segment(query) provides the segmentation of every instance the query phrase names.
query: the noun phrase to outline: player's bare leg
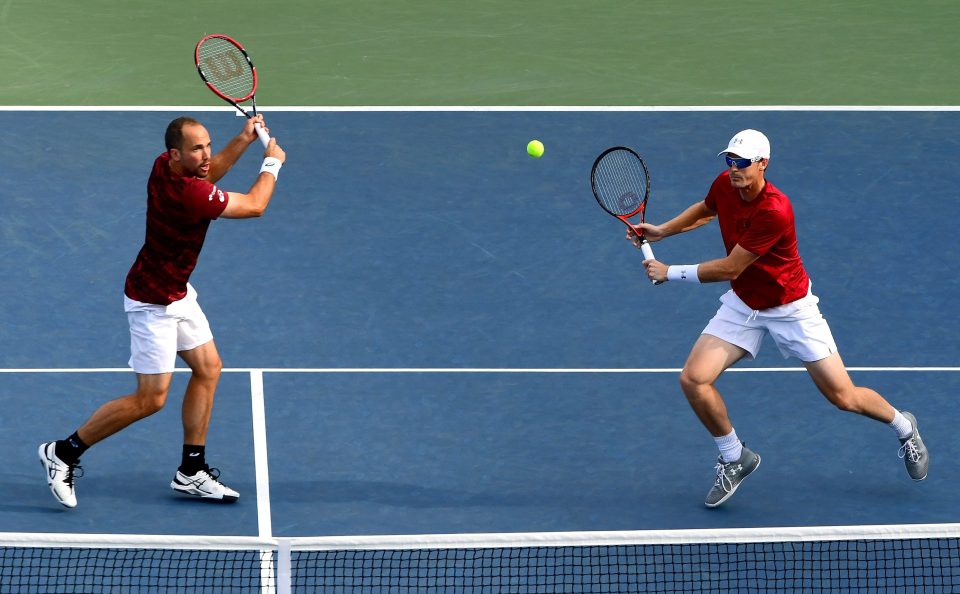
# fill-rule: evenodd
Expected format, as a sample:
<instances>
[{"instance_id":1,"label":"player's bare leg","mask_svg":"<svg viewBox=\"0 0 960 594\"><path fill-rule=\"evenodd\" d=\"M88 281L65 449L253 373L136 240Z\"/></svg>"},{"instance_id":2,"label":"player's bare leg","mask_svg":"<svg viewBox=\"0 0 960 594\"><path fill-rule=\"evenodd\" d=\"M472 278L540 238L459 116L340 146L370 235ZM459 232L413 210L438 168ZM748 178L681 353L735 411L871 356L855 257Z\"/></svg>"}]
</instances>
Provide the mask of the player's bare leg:
<instances>
[{"instance_id":1,"label":"player's bare leg","mask_svg":"<svg viewBox=\"0 0 960 594\"><path fill-rule=\"evenodd\" d=\"M814 382L823 395L833 404L843 411L856 413L889 424L895 416L895 410L880 394L869 388L855 386L837 352L823 359L813 362L805 362L804 364Z\"/></svg>"},{"instance_id":2,"label":"player's bare leg","mask_svg":"<svg viewBox=\"0 0 960 594\"><path fill-rule=\"evenodd\" d=\"M872 389L855 385L849 375L838 352L823 359L804 364L814 382L823 395L833 404L841 410L856 413L888 424L897 432L901 445L898 455L903 459L909 475L913 480L923 480L928 475L929 455L920 435L914 415L905 411L899 412L882 396Z\"/></svg>"},{"instance_id":3,"label":"player's bare leg","mask_svg":"<svg viewBox=\"0 0 960 594\"><path fill-rule=\"evenodd\" d=\"M759 466L760 457L740 442L729 418L725 404L714 384L724 371L748 354L744 349L708 334L702 334L693 347L680 377L681 387L695 413L714 438L721 452L715 468L716 476L714 483L707 495L705 505L716 508L732 496L742 481Z\"/></svg>"},{"instance_id":4,"label":"player's bare leg","mask_svg":"<svg viewBox=\"0 0 960 594\"><path fill-rule=\"evenodd\" d=\"M184 434L184 441L182 462L171 484L171 488L180 493L200 498L232 502L239 498L239 494L219 481L219 470L208 466L205 459L205 444L213 407L216 390L222 370L222 363L214 341L210 340L202 346L178 353L192 371L184 398L182 411Z\"/></svg>"},{"instance_id":5,"label":"player's bare leg","mask_svg":"<svg viewBox=\"0 0 960 594\"><path fill-rule=\"evenodd\" d=\"M184 443L204 446L212 412L216 390L222 370L222 363L215 342L211 340L205 344L188 351L183 351L178 354L192 370L191 376L184 397L182 408Z\"/></svg>"},{"instance_id":6,"label":"player's bare leg","mask_svg":"<svg viewBox=\"0 0 960 594\"><path fill-rule=\"evenodd\" d=\"M66 439L41 444L38 454L47 475L47 481L55 498L63 505L70 508L76 507L75 479L82 475L79 459L89 446L110 436L135 422L160 410L164 405L171 381L172 373L146 375L137 374L137 392L106 402L72 435Z\"/></svg>"},{"instance_id":7,"label":"player's bare leg","mask_svg":"<svg viewBox=\"0 0 960 594\"><path fill-rule=\"evenodd\" d=\"M714 437L718 437L729 434L733 429L724 401L714 385L722 372L744 357L748 353L743 349L711 335L701 334L691 351L680 375L680 385L690 405L701 422Z\"/></svg>"},{"instance_id":8,"label":"player's bare leg","mask_svg":"<svg viewBox=\"0 0 960 594\"><path fill-rule=\"evenodd\" d=\"M135 422L161 410L165 403L172 379L172 373L162 373L160 374L137 374L137 389L134 393L115 399L104 404L78 429L77 434L88 447L114 434Z\"/></svg>"}]
</instances>

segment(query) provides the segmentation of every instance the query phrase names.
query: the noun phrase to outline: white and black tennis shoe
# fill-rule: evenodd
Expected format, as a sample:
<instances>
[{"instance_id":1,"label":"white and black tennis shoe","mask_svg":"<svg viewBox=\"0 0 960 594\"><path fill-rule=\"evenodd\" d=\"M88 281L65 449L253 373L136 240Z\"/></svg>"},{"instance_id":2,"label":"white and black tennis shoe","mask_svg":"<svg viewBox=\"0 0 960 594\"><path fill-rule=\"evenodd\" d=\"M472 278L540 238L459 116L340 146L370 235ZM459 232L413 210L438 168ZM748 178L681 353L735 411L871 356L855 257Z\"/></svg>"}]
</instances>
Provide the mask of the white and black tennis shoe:
<instances>
[{"instance_id":1,"label":"white and black tennis shoe","mask_svg":"<svg viewBox=\"0 0 960 594\"><path fill-rule=\"evenodd\" d=\"M82 475L82 467L77 463L69 464L56 457L56 442L48 442L40 445L38 452L41 464L46 472L47 482L55 498L65 507L72 508L78 506L75 492L75 479Z\"/></svg>"},{"instance_id":2,"label":"white and black tennis shoe","mask_svg":"<svg viewBox=\"0 0 960 594\"><path fill-rule=\"evenodd\" d=\"M205 499L219 500L225 502L233 502L238 500L240 494L219 481L220 472L215 467L199 470L196 474L188 476L178 470L171 484L171 488L180 493Z\"/></svg>"}]
</instances>

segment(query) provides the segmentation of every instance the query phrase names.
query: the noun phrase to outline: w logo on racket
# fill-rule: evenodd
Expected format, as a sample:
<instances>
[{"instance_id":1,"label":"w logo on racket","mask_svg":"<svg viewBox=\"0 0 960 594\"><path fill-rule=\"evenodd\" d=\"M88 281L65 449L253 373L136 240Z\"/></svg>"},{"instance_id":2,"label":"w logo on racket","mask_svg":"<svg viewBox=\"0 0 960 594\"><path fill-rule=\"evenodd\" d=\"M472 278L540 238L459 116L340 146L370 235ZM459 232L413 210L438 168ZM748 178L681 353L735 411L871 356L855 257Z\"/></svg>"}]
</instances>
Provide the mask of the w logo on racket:
<instances>
[{"instance_id":1,"label":"w logo on racket","mask_svg":"<svg viewBox=\"0 0 960 594\"><path fill-rule=\"evenodd\" d=\"M257 87L257 74L251 59L239 42L227 36L219 34L206 35L198 42L194 51L195 64L201 78L214 93L232 105L245 116L249 118L257 115L255 94ZM269 136L258 123L255 127L258 136L265 148L269 143ZM247 112L239 103L251 100L253 116Z\"/></svg>"},{"instance_id":2,"label":"w logo on racket","mask_svg":"<svg viewBox=\"0 0 960 594\"><path fill-rule=\"evenodd\" d=\"M222 52L207 57L203 59L204 71L212 77L221 81L225 81L237 78L246 74L247 68L236 53L232 52Z\"/></svg>"},{"instance_id":3,"label":"w logo on racket","mask_svg":"<svg viewBox=\"0 0 960 594\"><path fill-rule=\"evenodd\" d=\"M640 205L640 198L634 191L627 191L619 196L616 200L621 211L626 212L632 212Z\"/></svg>"}]
</instances>

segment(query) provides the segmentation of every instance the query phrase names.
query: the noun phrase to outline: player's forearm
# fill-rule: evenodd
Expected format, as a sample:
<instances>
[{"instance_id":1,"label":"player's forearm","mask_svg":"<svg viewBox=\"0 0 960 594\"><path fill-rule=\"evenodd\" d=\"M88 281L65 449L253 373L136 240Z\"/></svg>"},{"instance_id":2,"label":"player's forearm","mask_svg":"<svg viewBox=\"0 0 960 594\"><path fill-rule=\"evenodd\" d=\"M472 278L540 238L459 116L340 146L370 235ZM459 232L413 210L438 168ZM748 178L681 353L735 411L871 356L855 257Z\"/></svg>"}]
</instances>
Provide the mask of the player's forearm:
<instances>
[{"instance_id":1,"label":"player's forearm","mask_svg":"<svg viewBox=\"0 0 960 594\"><path fill-rule=\"evenodd\" d=\"M211 183L215 183L225 175L240 158L251 143L245 138L238 135L231 140L222 150L212 157L210 171L207 178Z\"/></svg>"},{"instance_id":2,"label":"player's forearm","mask_svg":"<svg viewBox=\"0 0 960 594\"><path fill-rule=\"evenodd\" d=\"M261 172L248 193L250 201L250 206L252 211L251 216L261 216L265 211L271 200L276 184L276 180L274 176L267 172Z\"/></svg>"},{"instance_id":3,"label":"player's forearm","mask_svg":"<svg viewBox=\"0 0 960 594\"><path fill-rule=\"evenodd\" d=\"M713 220L716 214L708 210L702 200L690 206L679 215L673 219L661 225L665 237L674 235L692 230L702 226Z\"/></svg>"},{"instance_id":4,"label":"player's forearm","mask_svg":"<svg viewBox=\"0 0 960 594\"><path fill-rule=\"evenodd\" d=\"M731 281L737 278L743 270L733 265L725 259L720 259L712 260L699 264L697 271L699 280L702 283Z\"/></svg>"}]
</instances>

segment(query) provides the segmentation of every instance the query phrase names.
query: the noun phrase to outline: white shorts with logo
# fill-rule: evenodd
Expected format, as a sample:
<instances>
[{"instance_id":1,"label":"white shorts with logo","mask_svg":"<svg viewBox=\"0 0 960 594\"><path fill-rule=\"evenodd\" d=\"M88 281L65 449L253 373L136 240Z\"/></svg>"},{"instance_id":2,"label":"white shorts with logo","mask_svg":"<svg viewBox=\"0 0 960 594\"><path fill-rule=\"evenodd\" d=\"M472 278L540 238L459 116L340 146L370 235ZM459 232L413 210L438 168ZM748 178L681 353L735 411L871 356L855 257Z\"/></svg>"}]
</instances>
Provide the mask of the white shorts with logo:
<instances>
[{"instance_id":1,"label":"white shorts with logo","mask_svg":"<svg viewBox=\"0 0 960 594\"><path fill-rule=\"evenodd\" d=\"M809 291L805 297L784 305L762 310L753 310L740 299L731 289L719 298L722 305L702 333L712 335L746 350L751 358L755 358L759 351L764 334L770 333L784 358L795 357L804 362L814 362L825 358L838 351L830 329L818 306L819 299Z\"/></svg>"},{"instance_id":2,"label":"white shorts with logo","mask_svg":"<svg viewBox=\"0 0 960 594\"><path fill-rule=\"evenodd\" d=\"M155 374L173 372L178 352L190 350L209 342L213 337L207 318L199 306L195 289L188 283L186 297L167 306L143 303L124 296L124 307L129 321L131 340L131 355L128 365L138 374Z\"/></svg>"}]
</instances>

